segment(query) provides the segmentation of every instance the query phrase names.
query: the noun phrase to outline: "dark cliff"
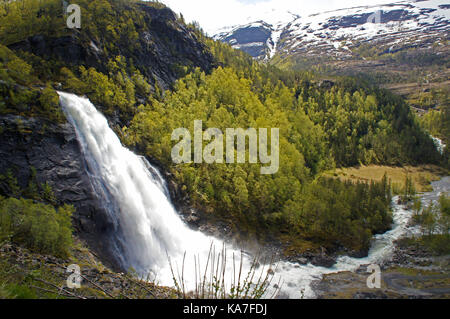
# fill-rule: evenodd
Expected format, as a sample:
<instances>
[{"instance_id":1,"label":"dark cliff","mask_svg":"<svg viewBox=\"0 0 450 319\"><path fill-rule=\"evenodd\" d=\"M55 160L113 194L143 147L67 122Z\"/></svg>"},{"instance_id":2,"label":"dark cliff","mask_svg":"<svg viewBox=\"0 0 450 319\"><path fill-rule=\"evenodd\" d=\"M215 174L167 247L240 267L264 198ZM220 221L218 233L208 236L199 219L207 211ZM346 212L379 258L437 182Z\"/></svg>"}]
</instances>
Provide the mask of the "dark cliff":
<instances>
[{"instance_id":1,"label":"dark cliff","mask_svg":"<svg viewBox=\"0 0 450 319\"><path fill-rule=\"evenodd\" d=\"M73 224L77 235L82 239L109 265L115 265L107 244L112 228L108 221L107 215L98 201L93 188L89 180L87 168L77 140L74 128L69 123L63 124L55 124L45 120L34 118L25 118L20 116L8 115L0 117L0 122L2 129L0 136L0 173L11 172L18 182L21 189L26 189L32 178L32 169L36 171L35 182L39 185L47 183L51 186L55 196L57 205L72 204L76 209L73 219ZM0 194L7 196L12 193L10 186L3 180L0 184Z\"/></svg>"},{"instance_id":2,"label":"dark cliff","mask_svg":"<svg viewBox=\"0 0 450 319\"><path fill-rule=\"evenodd\" d=\"M92 250L109 266L117 269L117 265L107 243L113 230L89 180L89 173L76 137L74 128L64 120L59 123L37 113L22 111L34 108L27 105L11 106L13 94L36 91L34 99L39 100L42 85L49 80L56 88L59 81L58 76L50 75L50 79L41 79L43 84L23 86L0 78L0 92L4 96L0 98L0 176L11 172L22 189L26 188L32 178L32 169L36 172L35 179L38 185L49 183L56 198L56 205L71 204L77 209L72 219L77 236L86 241ZM98 72L108 74L108 62L120 55L130 62L129 69L136 68L153 88L170 89L176 80L185 74L179 69L190 69L198 67L207 72L214 68L214 59L205 45L198 40L193 32L168 8L159 8L137 3L130 10L135 10L144 20L139 23L135 22L137 33L136 45L130 46L114 43L114 51L109 44L111 40L105 35L92 35L88 30L74 30L62 35L50 32L36 33L7 46L18 56L31 55L57 68L66 67L76 72L78 67L94 68ZM0 185L0 195L13 197L13 192L4 180ZM118 117L107 115L111 124L121 126L125 124L122 119L118 120L121 111L117 108ZM137 98L141 102L146 102L149 97ZM27 104L34 105L35 101L30 100ZM1 109L2 102L7 108ZM136 103L129 108L138 107Z\"/></svg>"},{"instance_id":3,"label":"dark cliff","mask_svg":"<svg viewBox=\"0 0 450 319\"><path fill-rule=\"evenodd\" d=\"M194 33L178 20L174 12L168 8L159 9L141 4L135 9L143 12L144 23L136 28L139 32L137 37L132 46L118 45L113 51L107 49L109 38L105 35L95 36L82 29L72 31L70 34L58 37L51 33L33 35L24 40L9 45L8 47L14 51L23 51L31 53L48 61L60 62L67 66L79 66L92 67L106 74L108 61L120 55L133 62L134 66L150 81L156 81L164 89L169 89L174 82L180 77L180 67L194 68L198 67L207 72L214 67L214 59L204 44L198 41Z\"/></svg>"}]
</instances>

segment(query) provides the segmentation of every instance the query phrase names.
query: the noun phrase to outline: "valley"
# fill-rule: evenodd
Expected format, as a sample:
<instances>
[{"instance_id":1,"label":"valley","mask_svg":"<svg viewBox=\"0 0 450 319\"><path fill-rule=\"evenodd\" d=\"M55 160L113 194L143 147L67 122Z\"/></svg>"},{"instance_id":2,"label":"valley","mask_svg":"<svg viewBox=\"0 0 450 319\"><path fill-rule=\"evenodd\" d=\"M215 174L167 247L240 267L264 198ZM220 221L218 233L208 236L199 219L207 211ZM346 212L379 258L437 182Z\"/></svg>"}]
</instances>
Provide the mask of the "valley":
<instances>
[{"instance_id":1,"label":"valley","mask_svg":"<svg viewBox=\"0 0 450 319\"><path fill-rule=\"evenodd\" d=\"M429 299L448 299L450 294L449 283L450 268L448 244L444 244L438 249L433 243L433 238L424 236L411 220L409 226L409 235L396 240L390 258L381 262L381 275L382 283L380 289L370 289L367 285L368 272L365 264L353 272L342 272L326 275L323 279L312 284L319 298L334 299L349 299L353 298L362 299L391 299L395 298L412 299L424 298ZM439 193L447 189L449 178L448 177L433 183L435 190L423 195L422 201L436 200Z\"/></svg>"},{"instance_id":2,"label":"valley","mask_svg":"<svg viewBox=\"0 0 450 319\"><path fill-rule=\"evenodd\" d=\"M450 109L448 104L449 8L442 0L408 1L330 11L304 16L290 12L248 24L226 28L212 38L195 22L190 22L159 1L119 0L78 0L83 22L81 28L69 28L59 0L20 0L0 4L0 278L0 299L173 299L432 298L448 298L449 232ZM364 287L368 265L380 265L383 275L381 291ZM78 265L84 277L81 290L70 289L65 268Z\"/></svg>"},{"instance_id":3,"label":"valley","mask_svg":"<svg viewBox=\"0 0 450 319\"><path fill-rule=\"evenodd\" d=\"M275 23L277 17L272 17L272 22L257 21L220 30L214 37L248 53L256 59L287 69L305 70L314 72L325 79L342 75L355 76L372 83L376 83L406 98L414 107L419 108L424 105L423 99L433 91L443 92L447 98L433 100L426 108L438 108L448 104L448 91L449 27L450 11L445 1L401 1L390 4L358 7L314 14L306 16L283 15L279 13L279 22Z\"/></svg>"}]
</instances>

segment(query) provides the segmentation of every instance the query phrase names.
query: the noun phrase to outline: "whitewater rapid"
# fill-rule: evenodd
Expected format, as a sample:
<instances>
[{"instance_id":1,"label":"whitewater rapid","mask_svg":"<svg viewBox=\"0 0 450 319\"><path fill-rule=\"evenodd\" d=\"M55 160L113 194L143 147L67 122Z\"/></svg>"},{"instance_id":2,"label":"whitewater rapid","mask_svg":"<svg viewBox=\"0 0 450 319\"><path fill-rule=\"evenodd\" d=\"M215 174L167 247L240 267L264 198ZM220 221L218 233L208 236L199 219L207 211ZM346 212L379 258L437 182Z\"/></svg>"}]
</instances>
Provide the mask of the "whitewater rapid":
<instances>
[{"instance_id":1,"label":"whitewater rapid","mask_svg":"<svg viewBox=\"0 0 450 319\"><path fill-rule=\"evenodd\" d=\"M115 237L111 244L117 257L125 269L133 268L139 275L155 274L159 285L174 286L173 278L169 263L169 257L175 271L181 271L184 259L184 277L187 290L195 288L195 275L204 270L212 245L218 253L226 246L227 256L225 285L229 286L232 282L233 270L232 255L239 261L242 252L217 239L191 229L183 222L170 201L166 184L158 170L142 157L135 154L123 146L105 118L88 99L71 94L58 92L63 109L69 121L75 128L78 140L87 164L91 182L111 220L115 228ZM408 225L412 213L395 203L398 198L394 198L393 210L394 224L391 231L374 237L373 244L368 257L359 259L341 256L334 267L326 268L310 265L300 265L288 262L280 262L275 272L273 282L267 293L268 298L276 289L275 285L281 278L282 286L279 296L286 298L314 298L314 293L311 287L311 283L326 274L344 271L353 271L366 264L381 263L391 257L394 240L414 232ZM251 258L246 254L244 260L243 275L250 269ZM197 268L194 260L200 261L201 266Z\"/></svg>"},{"instance_id":2,"label":"whitewater rapid","mask_svg":"<svg viewBox=\"0 0 450 319\"><path fill-rule=\"evenodd\" d=\"M443 154L446 147L446 146L441 139L432 136L433 142L434 142L437 149L441 155Z\"/></svg>"}]
</instances>

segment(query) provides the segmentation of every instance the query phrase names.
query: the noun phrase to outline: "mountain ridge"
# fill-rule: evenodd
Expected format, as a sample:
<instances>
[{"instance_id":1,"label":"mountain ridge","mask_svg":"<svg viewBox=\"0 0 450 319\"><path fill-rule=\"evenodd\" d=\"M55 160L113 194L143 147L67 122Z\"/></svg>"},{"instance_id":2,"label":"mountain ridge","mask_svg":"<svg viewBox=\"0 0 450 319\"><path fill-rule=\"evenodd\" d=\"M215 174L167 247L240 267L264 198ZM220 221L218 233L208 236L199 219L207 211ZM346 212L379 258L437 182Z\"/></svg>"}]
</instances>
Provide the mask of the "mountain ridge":
<instances>
[{"instance_id":1,"label":"mountain ridge","mask_svg":"<svg viewBox=\"0 0 450 319\"><path fill-rule=\"evenodd\" d=\"M283 55L303 54L307 55L326 54L333 54L344 58L351 54L352 48L357 46L354 41L376 40L383 36L388 39L383 46L394 49L395 41L399 40L396 32L407 32L407 38L413 40L416 36L420 42L426 44L434 37L443 39L448 38L448 33L450 22L450 13L449 6L443 0L427 0L419 2L409 1L404 1L374 6L361 6L318 13L303 17L299 16L290 21L285 21L277 26L261 21L257 21L242 25L223 29L213 37L217 39L228 43L234 47L247 52L258 60L268 60L274 57L275 53ZM259 39L254 40L246 35L252 33L259 35L261 32L270 33L264 42ZM419 32L426 36L421 39ZM393 37L392 42L387 38Z\"/></svg>"}]
</instances>

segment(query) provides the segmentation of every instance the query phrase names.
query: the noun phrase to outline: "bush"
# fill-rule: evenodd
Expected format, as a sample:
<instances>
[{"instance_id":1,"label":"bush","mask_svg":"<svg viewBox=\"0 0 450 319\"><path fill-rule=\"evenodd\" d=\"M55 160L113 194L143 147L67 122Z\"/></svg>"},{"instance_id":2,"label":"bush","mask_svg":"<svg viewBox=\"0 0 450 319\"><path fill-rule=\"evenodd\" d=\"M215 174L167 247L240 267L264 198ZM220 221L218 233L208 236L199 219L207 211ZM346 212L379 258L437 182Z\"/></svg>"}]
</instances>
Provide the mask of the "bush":
<instances>
[{"instance_id":1,"label":"bush","mask_svg":"<svg viewBox=\"0 0 450 319\"><path fill-rule=\"evenodd\" d=\"M41 253L46 253L65 258L69 256L70 249L73 245L72 238L72 233L71 216L74 211L73 206L65 205L56 210L53 206L34 202L31 200L10 198L5 200L0 198L0 242L7 241L22 245L34 251Z\"/></svg>"},{"instance_id":2,"label":"bush","mask_svg":"<svg viewBox=\"0 0 450 319\"><path fill-rule=\"evenodd\" d=\"M59 97L55 90L51 86L48 82L46 86L40 96L39 100L41 107L42 112L49 115L49 118L57 122L64 122L64 118L59 105Z\"/></svg>"},{"instance_id":3,"label":"bush","mask_svg":"<svg viewBox=\"0 0 450 319\"><path fill-rule=\"evenodd\" d=\"M429 248L435 254L439 256L444 256L450 254L450 236L447 234L440 234L436 235L432 235L423 237L422 242L425 246Z\"/></svg>"}]
</instances>

